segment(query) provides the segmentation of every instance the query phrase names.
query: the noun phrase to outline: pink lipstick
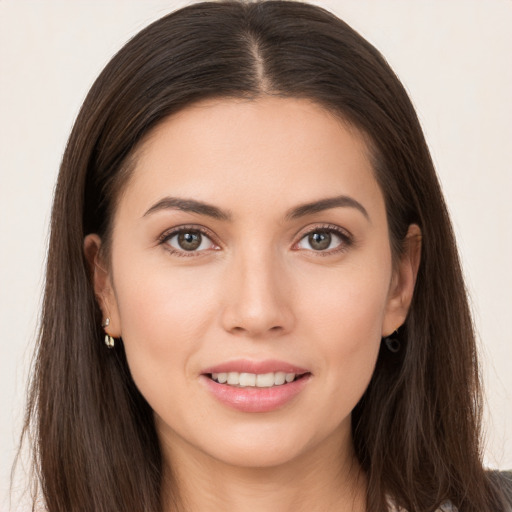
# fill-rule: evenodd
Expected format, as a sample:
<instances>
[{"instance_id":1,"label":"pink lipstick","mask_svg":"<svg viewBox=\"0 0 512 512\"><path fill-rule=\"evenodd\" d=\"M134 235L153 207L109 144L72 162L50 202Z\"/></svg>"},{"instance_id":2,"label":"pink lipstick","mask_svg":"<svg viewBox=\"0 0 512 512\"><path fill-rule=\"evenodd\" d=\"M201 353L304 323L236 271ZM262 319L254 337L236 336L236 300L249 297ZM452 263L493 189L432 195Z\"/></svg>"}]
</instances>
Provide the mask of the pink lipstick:
<instances>
[{"instance_id":1,"label":"pink lipstick","mask_svg":"<svg viewBox=\"0 0 512 512\"><path fill-rule=\"evenodd\" d=\"M201 377L209 392L222 403L227 406L243 412L269 412L283 407L302 391L309 381L311 374L308 370L285 362L274 360L259 361L237 360L220 364L206 369L202 372Z\"/></svg>"}]
</instances>

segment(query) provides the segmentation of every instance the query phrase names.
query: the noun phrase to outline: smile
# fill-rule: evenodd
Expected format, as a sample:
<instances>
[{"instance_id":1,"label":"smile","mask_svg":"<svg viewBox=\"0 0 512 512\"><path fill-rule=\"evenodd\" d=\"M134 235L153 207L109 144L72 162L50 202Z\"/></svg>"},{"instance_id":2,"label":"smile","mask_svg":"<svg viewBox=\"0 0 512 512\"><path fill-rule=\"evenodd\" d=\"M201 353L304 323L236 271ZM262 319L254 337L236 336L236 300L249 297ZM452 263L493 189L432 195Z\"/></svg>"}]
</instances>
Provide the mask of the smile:
<instances>
[{"instance_id":1,"label":"smile","mask_svg":"<svg viewBox=\"0 0 512 512\"><path fill-rule=\"evenodd\" d=\"M261 374L242 372L230 372L212 373L210 376L211 379L218 383L236 387L250 387L267 388L277 386L281 386L287 383L290 383L300 377L293 373L287 373L278 371Z\"/></svg>"},{"instance_id":2,"label":"smile","mask_svg":"<svg viewBox=\"0 0 512 512\"><path fill-rule=\"evenodd\" d=\"M297 397L306 389L313 376L311 372L306 369L281 361L272 360L260 361L238 360L221 364L204 370L201 375L201 381L211 396L224 406L246 413L260 413L276 411L294 402Z\"/></svg>"}]
</instances>

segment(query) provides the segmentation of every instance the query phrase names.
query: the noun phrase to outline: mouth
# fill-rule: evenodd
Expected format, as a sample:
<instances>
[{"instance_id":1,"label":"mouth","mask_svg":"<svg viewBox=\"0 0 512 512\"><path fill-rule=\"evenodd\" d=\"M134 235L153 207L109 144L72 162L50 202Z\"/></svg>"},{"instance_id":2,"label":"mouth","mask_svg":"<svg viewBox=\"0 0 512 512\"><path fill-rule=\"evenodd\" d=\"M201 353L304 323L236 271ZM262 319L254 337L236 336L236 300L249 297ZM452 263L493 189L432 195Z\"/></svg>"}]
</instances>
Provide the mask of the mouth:
<instances>
[{"instance_id":1,"label":"mouth","mask_svg":"<svg viewBox=\"0 0 512 512\"><path fill-rule=\"evenodd\" d=\"M212 396L225 406L246 413L259 413L275 411L295 402L308 386L313 374L306 369L281 361L272 360L260 361L238 360L221 364L204 370L201 375L205 387Z\"/></svg>"},{"instance_id":2,"label":"mouth","mask_svg":"<svg viewBox=\"0 0 512 512\"><path fill-rule=\"evenodd\" d=\"M258 373L238 372L219 372L207 373L206 376L217 383L233 387L242 388L250 387L255 388L269 388L286 385L292 383L309 375L309 372L298 373L277 371L277 372Z\"/></svg>"}]
</instances>

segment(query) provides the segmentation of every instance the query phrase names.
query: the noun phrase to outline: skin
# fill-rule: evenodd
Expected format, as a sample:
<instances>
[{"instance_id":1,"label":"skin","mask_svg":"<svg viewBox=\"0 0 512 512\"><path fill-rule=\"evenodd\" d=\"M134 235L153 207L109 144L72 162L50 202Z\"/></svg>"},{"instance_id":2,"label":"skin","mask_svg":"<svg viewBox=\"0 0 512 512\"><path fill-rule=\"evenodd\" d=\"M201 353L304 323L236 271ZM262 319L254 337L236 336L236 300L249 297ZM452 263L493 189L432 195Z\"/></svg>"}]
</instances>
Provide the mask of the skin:
<instances>
[{"instance_id":1,"label":"skin","mask_svg":"<svg viewBox=\"0 0 512 512\"><path fill-rule=\"evenodd\" d=\"M171 466L186 510L292 511L365 510L365 481L353 454L350 427L351 412L371 379L382 337L390 334L404 322L412 296L419 259L419 228L411 225L403 258L393 266L383 195L375 179L364 139L356 130L308 100L268 98L251 101L218 99L193 105L161 123L137 150L135 170L122 192L115 216L110 256L101 254L101 241L96 234L85 238L85 252L94 270L95 289L105 317L110 317L109 334L122 339L134 381L153 409L167 469ZM307 369L312 374L301 393L275 411L260 413L239 412L219 402L203 384L200 373L207 367L239 358L253 360L278 359ZM221 209L230 219L164 207L149 210L166 196L201 201ZM338 206L292 218L289 213L301 205L344 195L358 202L367 213L352 205ZM198 251L181 250L176 236L163 242L164 235L179 226L207 231ZM325 234L326 227L339 229L341 234L332 233L329 248L319 250L307 235L310 230Z\"/></svg>"}]
</instances>

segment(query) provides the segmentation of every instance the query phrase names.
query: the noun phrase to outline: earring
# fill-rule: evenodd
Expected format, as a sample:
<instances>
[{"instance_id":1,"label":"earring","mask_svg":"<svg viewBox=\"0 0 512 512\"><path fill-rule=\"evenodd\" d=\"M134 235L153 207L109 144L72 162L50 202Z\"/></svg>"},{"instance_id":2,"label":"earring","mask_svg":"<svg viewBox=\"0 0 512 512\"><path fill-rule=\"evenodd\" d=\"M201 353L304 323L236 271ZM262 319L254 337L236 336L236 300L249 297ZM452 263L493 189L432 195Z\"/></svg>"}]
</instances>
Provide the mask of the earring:
<instances>
[{"instance_id":1,"label":"earring","mask_svg":"<svg viewBox=\"0 0 512 512\"><path fill-rule=\"evenodd\" d=\"M105 339L104 339L106 346L110 349L114 348L115 344L115 341L113 337L107 334L105 334Z\"/></svg>"},{"instance_id":2,"label":"earring","mask_svg":"<svg viewBox=\"0 0 512 512\"><path fill-rule=\"evenodd\" d=\"M387 336L389 337L384 338L384 344L385 342L387 348L390 352L395 353L399 352L401 348L401 342L396 338L392 338L391 336Z\"/></svg>"},{"instance_id":3,"label":"earring","mask_svg":"<svg viewBox=\"0 0 512 512\"><path fill-rule=\"evenodd\" d=\"M110 349L114 348L115 344L115 340L112 336L105 332L105 336L104 341L106 346ZM109 326L110 324L110 318L107 317L103 323L102 322L102 327L105 328Z\"/></svg>"}]
</instances>

